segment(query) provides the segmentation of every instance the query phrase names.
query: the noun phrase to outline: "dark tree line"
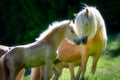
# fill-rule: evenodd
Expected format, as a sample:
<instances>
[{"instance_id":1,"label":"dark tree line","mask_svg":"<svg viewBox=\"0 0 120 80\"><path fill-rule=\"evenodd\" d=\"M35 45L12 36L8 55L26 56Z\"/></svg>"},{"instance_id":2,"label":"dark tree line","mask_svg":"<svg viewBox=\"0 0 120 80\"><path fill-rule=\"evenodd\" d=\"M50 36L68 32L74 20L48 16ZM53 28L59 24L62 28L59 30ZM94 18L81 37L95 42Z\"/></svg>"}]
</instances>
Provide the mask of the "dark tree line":
<instances>
[{"instance_id":1,"label":"dark tree line","mask_svg":"<svg viewBox=\"0 0 120 80\"><path fill-rule=\"evenodd\" d=\"M81 0L0 0L0 44L7 45L9 45L26 44L34 41L36 37L38 37L41 32L45 30L48 26L48 25L54 21L57 21L67 19L74 19L73 13L75 13L79 12L82 8L83 5L80 3L85 3L89 5L96 6L103 16L103 17L105 20L108 34L111 34L120 32L119 28L118 28L120 24L120 17L119 19L120 11L120 0Z\"/></svg>"}]
</instances>

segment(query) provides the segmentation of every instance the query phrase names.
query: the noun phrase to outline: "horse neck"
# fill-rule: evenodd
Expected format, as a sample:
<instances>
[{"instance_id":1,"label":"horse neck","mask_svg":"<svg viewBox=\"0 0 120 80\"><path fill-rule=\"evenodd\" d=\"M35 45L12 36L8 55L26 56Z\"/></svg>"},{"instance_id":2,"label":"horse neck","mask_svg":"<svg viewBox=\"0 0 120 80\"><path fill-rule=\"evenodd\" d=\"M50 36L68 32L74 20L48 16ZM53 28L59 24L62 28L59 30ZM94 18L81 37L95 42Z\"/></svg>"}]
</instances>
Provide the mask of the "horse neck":
<instances>
[{"instance_id":1,"label":"horse neck","mask_svg":"<svg viewBox=\"0 0 120 80\"><path fill-rule=\"evenodd\" d=\"M106 41L106 37L103 36L107 34L105 32L104 34L103 27L99 27L99 28L96 33L94 37L93 36L93 40L100 42L101 41Z\"/></svg>"},{"instance_id":2,"label":"horse neck","mask_svg":"<svg viewBox=\"0 0 120 80\"><path fill-rule=\"evenodd\" d=\"M54 31L47 36L45 37L45 41L46 40L51 43L57 48L64 37L64 31L66 30L58 29Z\"/></svg>"}]
</instances>

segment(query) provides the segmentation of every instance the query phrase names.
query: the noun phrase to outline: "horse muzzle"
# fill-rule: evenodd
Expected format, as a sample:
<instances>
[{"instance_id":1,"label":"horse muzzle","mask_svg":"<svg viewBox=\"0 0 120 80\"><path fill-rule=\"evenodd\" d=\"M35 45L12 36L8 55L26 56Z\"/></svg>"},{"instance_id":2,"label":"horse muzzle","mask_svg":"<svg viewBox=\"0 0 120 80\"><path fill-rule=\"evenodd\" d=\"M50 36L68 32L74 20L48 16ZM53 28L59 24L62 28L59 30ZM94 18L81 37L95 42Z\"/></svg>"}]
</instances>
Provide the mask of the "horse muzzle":
<instances>
[{"instance_id":1,"label":"horse muzzle","mask_svg":"<svg viewBox=\"0 0 120 80\"><path fill-rule=\"evenodd\" d=\"M86 35L85 37L79 38L74 40L74 41L77 45L82 44L87 44L87 41L88 37Z\"/></svg>"}]
</instances>

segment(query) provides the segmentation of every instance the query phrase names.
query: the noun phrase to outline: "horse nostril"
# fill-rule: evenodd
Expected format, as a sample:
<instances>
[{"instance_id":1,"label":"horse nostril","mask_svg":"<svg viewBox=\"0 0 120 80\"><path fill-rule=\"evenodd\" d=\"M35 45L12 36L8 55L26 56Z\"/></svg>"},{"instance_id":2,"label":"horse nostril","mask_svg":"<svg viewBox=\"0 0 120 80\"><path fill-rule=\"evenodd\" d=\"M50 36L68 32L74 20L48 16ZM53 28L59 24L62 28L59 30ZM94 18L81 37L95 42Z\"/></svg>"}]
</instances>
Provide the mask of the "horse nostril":
<instances>
[{"instance_id":1,"label":"horse nostril","mask_svg":"<svg viewBox=\"0 0 120 80\"><path fill-rule=\"evenodd\" d=\"M74 39L75 44L78 45L82 43L80 42L82 42L80 38L76 39Z\"/></svg>"},{"instance_id":2,"label":"horse nostril","mask_svg":"<svg viewBox=\"0 0 120 80\"><path fill-rule=\"evenodd\" d=\"M81 40L83 44L87 44L87 41L88 37L86 36L81 39Z\"/></svg>"},{"instance_id":3,"label":"horse nostril","mask_svg":"<svg viewBox=\"0 0 120 80\"><path fill-rule=\"evenodd\" d=\"M74 38L74 42L76 43L76 45L82 44L80 43L85 44L87 44L87 41L88 37L86 36L81 38L75 39Z\"/></svg>"}]
</instances>

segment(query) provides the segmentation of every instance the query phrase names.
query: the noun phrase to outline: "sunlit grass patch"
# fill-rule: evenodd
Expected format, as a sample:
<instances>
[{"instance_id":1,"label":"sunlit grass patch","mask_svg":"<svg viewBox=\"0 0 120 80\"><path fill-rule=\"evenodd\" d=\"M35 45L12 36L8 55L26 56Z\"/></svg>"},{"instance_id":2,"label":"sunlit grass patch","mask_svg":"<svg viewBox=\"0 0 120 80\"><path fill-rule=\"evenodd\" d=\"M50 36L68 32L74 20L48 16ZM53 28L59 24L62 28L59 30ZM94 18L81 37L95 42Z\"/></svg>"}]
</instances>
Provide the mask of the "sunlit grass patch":
<instances>
[{"instance_id":1,"label":"sunlit grass patch","mask_svg":"<svg viewBox=\"0 0 120 80\"><path fill-rule=\"evenodd\" d=\"M87 69L85 77L85 80L119 80L120 78L120 57L111 58L111 57L107 55L108 56L105 55L101 57L98 63L97 68L95 75L92 75L90 71L91 71L91 64L92 60L90 57L88 64L87 65ZM60 80L70 80L70 76L69 69L64 68L61 76L59 79ZM30 76L24 76L26 77L22 80L30 80ZM78 67L75 68L75 74L77 71Z\"/></svg>"}]
</instances>

